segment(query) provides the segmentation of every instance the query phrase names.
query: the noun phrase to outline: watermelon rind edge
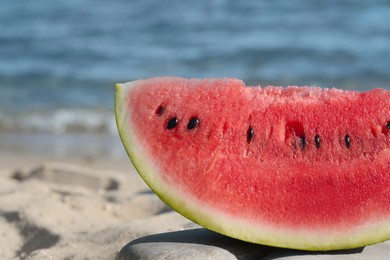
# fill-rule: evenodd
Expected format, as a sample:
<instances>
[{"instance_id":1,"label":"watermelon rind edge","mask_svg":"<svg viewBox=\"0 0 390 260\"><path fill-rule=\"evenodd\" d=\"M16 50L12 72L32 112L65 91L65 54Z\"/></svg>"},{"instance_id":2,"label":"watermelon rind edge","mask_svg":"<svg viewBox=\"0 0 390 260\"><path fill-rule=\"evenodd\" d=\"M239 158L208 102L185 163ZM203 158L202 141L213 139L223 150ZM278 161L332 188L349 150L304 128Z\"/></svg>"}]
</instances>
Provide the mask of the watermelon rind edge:
<instances>
[{"instance_id":1,"label":"watermelon rind edge","mask_svg":"<svg viewBox=\"0 0 390 260\"><path fill-rule=\"evenodd\" d=\"M115 102L114 105L117 128L124 147L130 159L140 176L159 198L176 211L185 217L210 230L235 238L253 243L279 247L312 251L326 251L348 249L361 247L385 241L390 238L390 224L388 219L378 220L372 225L368 224L357 231L345 233L340 233L340 235L328 237L326 233L313 235L306 231L300 232L294 230L278 232L277 228L233 219L229 219L220 212L215 212L212 208L206 209L200 202L194 201L189 201L184 192L177 189L172 189L166 186L158 176L158 168L153 164L153 159L148 157L146 152L141 145L132 131L131 122L128 120L130 111L128 111L127 106L126 94L131 88L142 84L143 79L130 82L116 84Z\"/></svg>"}]
</instances>

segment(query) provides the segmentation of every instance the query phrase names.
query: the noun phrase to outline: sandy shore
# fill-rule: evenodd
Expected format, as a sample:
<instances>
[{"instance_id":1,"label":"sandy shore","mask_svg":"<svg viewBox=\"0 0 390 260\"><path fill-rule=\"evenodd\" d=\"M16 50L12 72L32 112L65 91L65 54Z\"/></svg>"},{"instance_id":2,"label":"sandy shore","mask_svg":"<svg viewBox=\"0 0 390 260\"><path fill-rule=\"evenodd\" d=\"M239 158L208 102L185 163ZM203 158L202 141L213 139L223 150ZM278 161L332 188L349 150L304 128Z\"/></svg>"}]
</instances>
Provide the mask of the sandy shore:
<instances>
[{"instance_id":1,"label":"sandy shore","mask_svg":"<svg viewBox=\"0 0 390 260\"><path fill-rule=\"evenodd\" d=\"M113 259L123 246L137 237L151 233L170 229L169 225L160 225L166 217L173 218L167 213L170 209L152 193L135 172L127 158L120 160L101 158L51 158L50 156L0 153L0 240L0 259ZM157 217L156 222L142 223L151 217ZM178 216L172 216L180 221L187 221Z\"/></svg>"}]
</instances>

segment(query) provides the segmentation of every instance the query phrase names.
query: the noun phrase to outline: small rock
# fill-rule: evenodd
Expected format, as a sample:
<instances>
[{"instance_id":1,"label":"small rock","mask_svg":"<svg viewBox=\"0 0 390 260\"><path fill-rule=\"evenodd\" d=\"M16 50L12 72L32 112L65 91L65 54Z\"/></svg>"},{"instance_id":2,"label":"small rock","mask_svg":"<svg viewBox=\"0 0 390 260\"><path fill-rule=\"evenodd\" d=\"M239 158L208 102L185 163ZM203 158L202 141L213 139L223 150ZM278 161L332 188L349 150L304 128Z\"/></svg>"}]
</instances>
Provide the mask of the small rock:
<instances>
[{"instance_id":1,"label":"small rock","mask_svg":"<svg viewBox=\"0 0 390 260\"><path fill-rule=\"evenodd\" d=\"M227 237L202 228L196 228L187 230L164 233L142 237L135 240L124 246L117 256L117 260L139 259L146 260L155 260L162 259L166 260L197 259L229 260L246 259L259 259L263 257L271 251L272 247L253 244Z\"/></svg>"},{"instance_id":2,"label":"small rock","mask_svg":"<svg viewBox=\"0 0 390 260\"><path fill-rule=\"evenodd\" d=\"M297 260L295 259L304 260L314 259L325 260L336 260L340 259L347 260L369 260L390 259L390 241L385 241L387 242L377 244L370 246L358 248L342 250L327 251L323 252L317 251L309 251L299 250L285 249L281 248L277 249L265 257L264 260L280 259L287 260Z\"/></svg>"}]
</instances>

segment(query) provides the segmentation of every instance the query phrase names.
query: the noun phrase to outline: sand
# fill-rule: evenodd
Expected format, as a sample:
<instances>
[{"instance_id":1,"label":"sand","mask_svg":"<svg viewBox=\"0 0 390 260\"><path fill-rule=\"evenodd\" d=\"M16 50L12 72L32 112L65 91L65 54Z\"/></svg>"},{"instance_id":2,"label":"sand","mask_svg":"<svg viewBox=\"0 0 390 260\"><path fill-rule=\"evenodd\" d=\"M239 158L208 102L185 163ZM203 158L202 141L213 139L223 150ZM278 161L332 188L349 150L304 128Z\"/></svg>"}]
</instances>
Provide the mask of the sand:
<instances>
[{"instance_id":1,"label":"sand","mask_svg":"<svg viewBox=\"0 0 390 260\"><path fill-rule=\"evenodd\" d=\"M128 159L118 160L99 158L69 158L63 159L17 154L0 154L0 229L0 259L26 258L31 259L113 259L121 248L127 243L137 237L157 231L165 230L168 226L154 228L153 223L158 226L158 218L171 210L153 194L134 171ZM157 216L157 221L151 223L150 227L141 223L146 219Z\"/></svg>"},{"instance_id":2,"label":"sand","mask_svg":"<svg viewBox=\"0 0 390 260\"><path fill-rule=\"evenodd\" d=\"M320 259L390 259L390 242L358 249L321 253L281 249L247 243L229 238L201 228L170 209L147 187L138 175L127 158L116 159L86 157L78 158L55 158L50 156L0 153L0 259L184 259L274 259L283 257L283 259L310 259L314 256Z\"/></svg>"}]
</instances>

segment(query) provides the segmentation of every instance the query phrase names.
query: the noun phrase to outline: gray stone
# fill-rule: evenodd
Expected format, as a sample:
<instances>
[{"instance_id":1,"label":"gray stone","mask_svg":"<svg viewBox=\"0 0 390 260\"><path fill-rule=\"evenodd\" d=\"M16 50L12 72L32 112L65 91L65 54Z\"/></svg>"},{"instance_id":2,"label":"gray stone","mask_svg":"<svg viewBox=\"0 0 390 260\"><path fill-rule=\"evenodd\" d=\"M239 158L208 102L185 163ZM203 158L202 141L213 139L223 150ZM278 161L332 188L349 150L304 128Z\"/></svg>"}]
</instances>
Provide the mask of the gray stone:
<instances>
[{"instance_id":1,"label":"gray stone","mask_svg":"<svg viewBox=\"0 0 390 260\"><path fill-rule=\"evenodd\" d=\"M385 242L377 244L370 246L352 249L318 252L306 251L302 250L280 249L275 250L264 258L266 260L276 259L291 260L301 259L302 260L316 259L325 260L336 260L340 259L345 260L375 260L390 259L390 241Z\"/></svg>"},{"instance_id":2,"label":"gray stone","mask_svg":"<svg viewBox=\"0 0 390 260\"><path fill-rule=\"evenodd\" d=\"M202 228L194 228L192 229L163 233L141 237L125 245L117 255L116 260L126 260L130 259L139 260L157 260L161 259L168 260L190 259L241 260L264 259L268 260L275 259L291 260L308 259L314 259L331 260L335 259L356 260L363 260L390 259L390 241L370 246L360 248L322 252L298 250L286 249L253 244L227 237Z\"/></svg>"},{"instance_id":3,"label":"gray stone","mask_svg":"<svg viewBox=\"0 0 390 260\"><path fill-rule=\"evenodd\" d=\"M202 228L192 229L151 235L139 238L131 242L124 246L117 256L117 260L139 259L146 260L156 260L160 259L169 260L189 259L193 260L200 259L226 260L249 259L260 259L269 253L272 248L265 246L248 243L224 236Z\"/></svg>"}]
</instances>

